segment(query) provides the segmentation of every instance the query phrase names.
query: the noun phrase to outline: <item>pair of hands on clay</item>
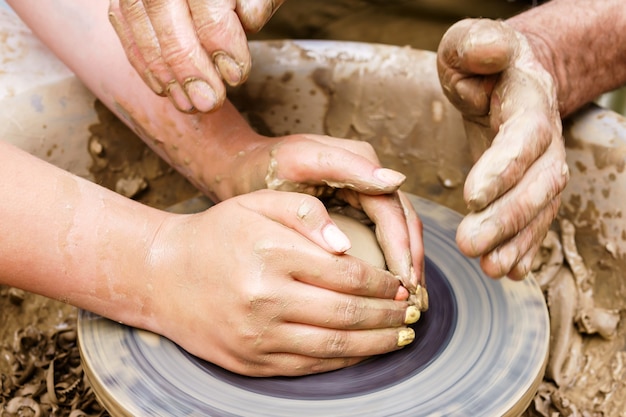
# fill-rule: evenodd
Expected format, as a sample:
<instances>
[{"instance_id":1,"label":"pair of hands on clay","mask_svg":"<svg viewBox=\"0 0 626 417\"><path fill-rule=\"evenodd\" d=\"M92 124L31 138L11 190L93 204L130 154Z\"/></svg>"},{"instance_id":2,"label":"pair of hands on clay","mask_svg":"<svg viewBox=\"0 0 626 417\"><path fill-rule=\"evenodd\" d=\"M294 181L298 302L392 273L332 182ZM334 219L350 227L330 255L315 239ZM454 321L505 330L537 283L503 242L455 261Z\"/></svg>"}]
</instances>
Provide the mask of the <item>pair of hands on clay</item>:
<instances>
[{"instance_id":1,"label":"pair of hands on clay","mask_svg":"<svg viewBox=\"0 0 626 417\"><path fill-rule=\"evenodd\" d=\"M121 41L129 61L155 93L168 95L178 110L212 111L220 108L226 96L222 80L231 85L236 85L246 80L250 67L250 56L245 32L259 31L284 1L250 0L224 0L218 1L168 0L137 2L111 0L109 10L109 17ZM281 144L271 151L275 157L270 161L260 163L247 158L229 173L230 177L251 178L236 185L237 189L223 195L217 195L218 199L265 188L304 192L317 196L327 194L329 190L338 190L335 195L357 209L362 209L377 226L376 230L390 270L397 275L412 293L422 281L423 253L421 242L421 225L410 203L397 191L404 179L403 174L380 168L377 156L369 144L312 135L294 135L277 139ZM210 106L204 105L195 88L189 86L199 82L206 84L216 97ZM260 137L255 155L268 154L268 143L277 142ZM258 173L249 167L266 166L270 163L277 165L271 172L272 178L264 178L265 172ZM319 157L326 159L322 168Z\"/></svg>"},{"instance_id":2,"label":"pair of hands on clay","mask_svg":"<svg viewBox=\"0 0 626 417\"><path fill-rule=\"evenodd\" d=\"M84 244L76 245L85 257L73 252L63 260L84 259L60 276L74 276L71 303L127 324L144 328L173 339L190 352L234 371L251 375L304 374L339 368L373 355L389 352L412 340L412 331L405 326L419 317L414 303L425 309L425 299L411 299L406 288L415 289L422 271L421 223L398 188L404 178L401 174L381 168L370 144L313 135L268 138L255 134L229 102L211 113L184 114L148 90L132 70L107 20L106 5L94 1L89 8L75 0L63 0L42 4L34 0L14 0L11 5L41 39L76 72L87 86L110 108L137 131L146 142L208 194L222 201L201 214L181 215L156 211L107 192L90 183L84 185L83 203L72 212L92 220L73 230L84 231ZM317 196L329 194L363 211L377 224L377 231L390 273L343 253L348 245ZM32 288L49 296L67 299L67 290L56 286ZM88 283L116 289L114 294L106 291L81 293ZM78 37L91 46L87 52L74 47ZM108 270L104 277L84 269ZM49 224L69 227L60 221L50 220ZM51 220L68 213L50 213ZM33 175L38 178L54 178L51 174ZM87 255L98 253L97 259L87 260ZM117 70L102 74L105 67ZM102 239L94 230L107 233ZM112 252L104 255L97 247Z\"/></svg>"},{"instance_id":3,"label":"pair of hands on clay","mask_svg":"<svg viewBox=\"0 0 626 417\"><path fill-rule=\"evenodd\" d=\"M148 274L153 277L155 292L151 298L171 300L159 306L156 331L169 337L190 352L230 370L250 376L299 375L329 371L357 363L370 356L396 350L413 340L413 330L405 326L418 320L420 312L406 300L406 290L393 274L342 252L328 236L339 233L329 221L325 206L317 199L308 194L262 190L228 199L199 214L169 216L159 228L158 234L151 245L152 261Z\"/></svg>"},{"instance_id":4,"label":"pair of hands on clay","mask_svg":"<svg viewBox=\"0 0 626 417\"><path fill-rule=\"evenodd\" d=\"M249 375L304 374L326 371L354 364L369 356L395 350L412 341L415 333L405 325L413 323L428 306L422 271L423 267L422 226L409 201L398 189L404 178L401 174L380 167L373 149L368 143L314 135L297 135L269 138L248 131L246 141L250 150L228 168L232 176L239 179L227 193L232 195L204 213L187 218L175 217L171 219L174 226L163 228L177 234L165 237L163 247L168 247L177 254L159 258L165 271L180 261L191 269L190 274L201 287L189 292L197 297L190 305L200 305L207 294L229 307L215 310L210 322L218 324L190 343L183 335L179 337L168 328L163 331L193 353L206 355L208 342L213 344L210 360L232 370ZM359 259L344 254L351 244L330 218L320 198L330 194L337 200L363 211L376 225L377 239L385 256L388 271L374 267ZM211 255L211 274L205 274L206 266L181 253L170 242L187 241ZM188 321L193 320L197 312L188 311ZM271 168L257 171L249 169L254 166ZM172 299L186 300L184 293ZM172 281L165 281L162 285L167 289ZM194 233L177 235L186 230Z\"/></svg>"},{"instance_id":5,"label":"pair of hands on clay","mask_svg":"<svg viewBox=\"0 0 626 417\"><path fill-rule=\"evenodd\" d=\"M559 207L560 195L568 179L556 93L551 77L537 60L530 45L523 35L503 23L486 20L468 20L457 23L446 35L440 44L438 64L444 92L463 114L470 142L478 160L466 180L464 196L471 212L460 225L457 236L458 247L468 256L480 256L482 269L492 277L509 276L520 280L530 269L531 262ZM259 30L284 1L250 0L203 2L180 0L176 1L134 2L131 9L125 1L113 0L111 4L111 18L131 63L155 93L167 94L179 109L209 111L219 107L225 96L222 80L233 86L245 81L250 69L250 57L244 33ZM203 105L187 87L187 95L180 93L189 80L204 80L214 93L215 99L210 106ZM166 30L175 16L182 16L174 31Z\"/></svg>"}]
</instances>

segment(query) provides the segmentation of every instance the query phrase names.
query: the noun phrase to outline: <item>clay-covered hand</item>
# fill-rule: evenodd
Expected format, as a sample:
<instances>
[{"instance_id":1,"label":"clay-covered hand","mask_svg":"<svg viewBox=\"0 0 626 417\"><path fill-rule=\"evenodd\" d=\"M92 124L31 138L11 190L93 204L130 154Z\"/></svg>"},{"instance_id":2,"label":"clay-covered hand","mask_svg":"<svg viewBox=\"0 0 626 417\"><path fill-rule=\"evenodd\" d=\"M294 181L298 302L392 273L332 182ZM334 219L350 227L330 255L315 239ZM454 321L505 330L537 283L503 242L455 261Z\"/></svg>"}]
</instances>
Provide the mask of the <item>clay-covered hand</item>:
<instances>
[{"instance_id":1,"label":"clay-covered hand","mask_svg":"<svg viewBox=\"0 0 626 417\"><path fill-rule=\"evenodd\" d=\"M207 112L220 108L225 98L225 89L222 80L233 86L242 83L247 77L252 65L245 32L259 31L285 0L110 0L109 18L121 41L129 61L145 82L156 94L168 96L179 110L186 112Z\"/></svg>"},{"instance_id":2,"label":"clay-covered hand","mask_svg":"<svg viewBox=\"0 0 626 417\"><path fill-rule=\"evenodd\" d=\"M530 269L532 261L560 205L560 195L570 177L566 162L561 123L553 77L539 62L528 39L505 23L486 19L467 19L454 24L443 37L438 52L438 70L444 93L462 113L471 149L477 159L465 182L464 197L471 212L461 223L457 232L457 242L462 252L469 256L480 256L482 269L492 277L508 276L515 279L522 279Z\"/></svg>"},{"instance_id":3,"label":"clay-covered hand","mask_svg":"<svg viewBox=\"0 0 626 417\"><path fill-rule=\"evenodd\" d=\"M347 238L331 220L323 204L307 194L262 190L226 200L201 213L189 215L172 215L163 221L147 255L152 292L149 296L153 320L149 328L170 338L192 353L232 371L252 376L299 375L328 371L355 364L369 356L396 350L413 341L414 331L406 326L419 318L419 311L406 300L408 293L394 275L367 262L343 253L349 244Z\"/></svg>"},{"instance_id":4,"label":"clay-covered hand","mask_svg":"<svg viewBox=\"0 0 626 417\"><path fill-rule=\"evenodd\" d=\"M236 170L238 178L249 177L250 181L242 181L246 188L237 190L236 194L267 188L276 190L301 192L322 198L332 198L366 214L375 225L375 231L389 270L400 278L403 284L412 294L411 301L422 310L429 308L424 275L424 254L422 238L422 224L412 205L404 194L398 190L405 179L404 175L396 171L382 168L372 146L366 142L309 134L296 134L277 138L260 137L254 151L240 161ZM260 167L256 171L249 167Z\"/></svg>"}]
</instances>

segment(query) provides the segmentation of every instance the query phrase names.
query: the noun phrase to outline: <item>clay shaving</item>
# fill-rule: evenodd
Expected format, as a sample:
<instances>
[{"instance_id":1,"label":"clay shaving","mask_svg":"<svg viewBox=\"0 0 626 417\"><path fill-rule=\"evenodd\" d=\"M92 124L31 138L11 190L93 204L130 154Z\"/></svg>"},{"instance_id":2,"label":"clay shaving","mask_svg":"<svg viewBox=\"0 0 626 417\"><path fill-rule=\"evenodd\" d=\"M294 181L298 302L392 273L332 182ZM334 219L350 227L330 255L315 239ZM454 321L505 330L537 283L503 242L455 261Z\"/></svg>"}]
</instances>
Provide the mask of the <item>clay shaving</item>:
<instances>
[{"instance_id":1,"label":"clay shaving","mask_svg":"<svg viewBox=\"0 0 626 417\"><path fill-rule=\"evenodd\" d=\"M76 337L75 315L71 315L59 325L47 330L41 330L32 325L16 330L12 339L5 341L2 347L2 353L9 366L9 373L3 373L0 382L0 417L28 417L67 416L74 417L109 416L96 399L82 369ZM21 302L14 297L15 290L4 288L2 293L12 302Z\"/></svg>"},{"instance_id":2,"label":"clay shaving","mask_svg":"<svg viewBox=\"0 0 626 417\"><path fill-rule=\"evenodd\" d=\"M545 377L531 405L523 416L624 416L625 371L624 366L626 354L623 350L623 330L619 327L621 316L618 308L605 308L597 305L594 291L598 287L594 271L587 266L576 245L576 229L570 221L562 218L558 222L558 230L551 230L543 241L542 250L535 260L533 268L535 276L545 294L550 314L551 339L549 356Z\"/></svg>"}]
</instances>

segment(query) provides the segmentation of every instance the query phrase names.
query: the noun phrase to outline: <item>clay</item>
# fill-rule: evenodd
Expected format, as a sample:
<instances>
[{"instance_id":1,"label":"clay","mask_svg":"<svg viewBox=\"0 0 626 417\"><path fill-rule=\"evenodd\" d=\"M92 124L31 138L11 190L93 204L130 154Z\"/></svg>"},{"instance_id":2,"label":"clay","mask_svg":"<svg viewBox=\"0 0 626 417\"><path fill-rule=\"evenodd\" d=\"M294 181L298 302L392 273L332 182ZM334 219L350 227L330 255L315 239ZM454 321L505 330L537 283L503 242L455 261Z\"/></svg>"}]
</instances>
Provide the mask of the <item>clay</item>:
<instances>
[{"instance_id":1,"label":"clay","mask_svg":"<svg viewBox=\"0 0 626 417\"><path fill-rule=\"evenodd\" d=\"M270 134L294 133L296 125L300 131L312 131L310 120L316 116L316 106L322 98L331 97L333 114L324 106L320 116L331 131L356 138L370 138L377 148L383 164L408 174L404 190L427 197L462 213L467 211L461 196L463 180L470 166L463 156L467 152L460 122L450 118L450 107L428 88L438 80L426 78L423 87L406 91L406 79L389 72L387 82L397 81L391 89L373 85L361 93L350 86L350 79L367 80L379 74L351 72L338 74L324 70L316 73L313 80L317 88L301 92L312 106L292 108L287 112L277 110L273 118L260 117L260 109L288 102L275 80L269 80L262 99L245 101L253 94L244 90L237 102L259 132ZM592 284L594 306L619 312L626 310L626 283L622 276L626 266L621 247L612 244L612 240L624 238L623 214L606 209L609 201L624 201L622 188L610 187L624 168L616 162L624 158L613 158L598 146L591 147L569 137L568 154L573 155L572 176L601 170L599 177L590 177L590 182L584 189L571 184L561 212L569 218L576 216L576 247L585 265L595 275ZM373 42L385 42L433 50L448 25L459 18L476 12L475 5L462 1L463 12L438 19L429 18L428 30L420 23L414 24L415 7L452 9L451 2L402 2L411 12L381 1L377 9L366 9L362 0L320 0L314 13L310 2L287 1L272 21L276 23L260 33L259 37L366 40ZM581 359L571 375L565 360L555 360L553 375L561 375L558 386L550 375L542 384L526 416L585 415L620 416L626 408L626 371L625 367L626 327L619 323L612 339L591 335L581 335L563 322L553 337L581 339ZM113 189L120 179L143 178L149 186L133 197L154 207L165 207L197 194L196 190L151 152L102 105L95 103L100 120L92 124L88 148L93 160L90 173L98 183ZM49 341L58 326L70 326L74 319L74 309L62 303L29 294L9 294L9 289L0 287L0 383L0 406L25 404L19 389L28 395L46 385L48 363L13 370L12 365L19 355L13 348L14 335L32 324ZM555 285L549 292L551 306L572 293L560 289L553 283L564 262L549 260L545 271L546 285ZM395 124L394 117L421 117L440 126L421 137L411 130L411 123ZM55 384L68 384L65 389L72 389L75 368L54 360ZM431 74L424 68L414 68L418 60L405 59L404 64L413 85L414 79ZM493 1L483 2L482 15L489 16L495 6L520 8L522 2ZM94 394L85 387L77 390L76 401L97 410ZM374 97L391 103L386 112L374 112L366 97ZM71 343L52 348L56 356L71 356ZM358 99L342 101L335 94L342 91L360 95ZM413 95L419 100L395 102L395 98ZM71 409L58 406L57 415L70 415ZM282 83L302 82L293 74ZM8 381L15 378L19 386L9 388ZM402 57L380 56L381 60L403 59ZM44 148L41 154L55 153L54 148ZM423 100L424 94L432 94L432 100ZM358 114L350 116L350 109L356 109ZM586 139L595 135L580 133ZM561 240L555 224L555 235Z\"/></svg>"},{"instance_id":2,"label":"clay","mask_svg":"<svg viewBox=\"0 0 626 417\"><path fill-rule=\"evenodd\" d=\"M375 233L368 227L359 221L347 216L337 213L330 213L330 217L347 236L350 240L352 246L346 253L364 260L377 267L381 268L385 268L385 259L376 239Z\"/></svg>"},{"instance_id":3,"label":"clay","mask_svg":"<svg viewBox=\"0 0 626 417\"><path fill-rule=\"evenodd\" d=\"M620 279L620 271L607 263L615 258L608 252L584 256L579 251L577 242L598 239L589 229L581 228L577 230L571 222L561 217L555 225L560 231L552 230L544 240L541 252L536 258L533 268L545 294L550 314L551 333L549 358L545 378L531 406L524 415L529 416L541 415L546 417L556 415L622 415L615 412L624 410L622 379L626 376L623 367L624 330L620 323L624 300L622 291L607 294L603 287L609 284L608 280L598 285L596 278L596 271L605 279ZM601 262L603 268L591 268L592 262ZM621 308L607 308L602 305L621 305ZM614 289L621 289L621 285L612 284Z\"/></svg>"},{"instance_id":4,"label":"clay","mask_svg":"<svg viewBox=\"0 0 626 417\"><path fill-rule=\"evenodd\" d=\"M574 318L576 324L580 331L589 334L598 333L603 337L608 339L614 336L620 319L620 312L616 309L608 309L596 307L593 294L593 284L594 278L592 273L585 264L576 247L574 237L575 229L572 223L565 219L561 219L560 222L563 247L563 251L574 276L578 292L578 302L576 314Z\"/></svg>"},{"instance_id":5,"label":"clay","mask_svg":"<svg viewBox=\"0 0 626 417\"><path fill-rule=\"evenodd\" d=\"M89 170L94 182L148 205L159 208L166 208L179 202L198 195L198 190L192 185L188 181L153 152L123 123L117 119L101 102L97 101L93 104L100 120L89 127L90 134L88 148L93 162Z\"/></svg>"},{"instance_id":6,"label":"clay","mask_svg":"<svg viewBox=\"0 0 626 417\"><path fill-rule=\"evenodd\" d=\"M547 287L546 298L550 314L550 329L551 333L549 358L545 377L556 382L558 387L567 387L571 385L582 364L582 338L574 323L574 319L576 312L578 297L576 286L571 272L565 267L561 266L552 283Z\"/></svg>"}]
</instances>

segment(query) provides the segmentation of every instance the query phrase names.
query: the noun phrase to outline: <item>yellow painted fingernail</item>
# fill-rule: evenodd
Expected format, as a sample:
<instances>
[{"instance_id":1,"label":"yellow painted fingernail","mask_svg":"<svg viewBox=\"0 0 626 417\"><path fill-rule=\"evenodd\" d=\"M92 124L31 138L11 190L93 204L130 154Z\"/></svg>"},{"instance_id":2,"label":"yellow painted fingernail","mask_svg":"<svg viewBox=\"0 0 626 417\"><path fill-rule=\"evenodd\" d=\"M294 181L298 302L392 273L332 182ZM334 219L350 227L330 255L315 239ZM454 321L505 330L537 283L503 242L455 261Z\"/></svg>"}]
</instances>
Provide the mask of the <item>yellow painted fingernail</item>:
<instances>
[{"instance_id":1,"label":"yellow painted fingernail","mask_svg":"<svg viewBox=\"0 0 626 417\"><path fill-rule=\"evenodd\" d=\"M420 310L415 306L409 306L406 310L404 323L407 324L411 324L416 323L419 319L421 315Z\"/></svg>"},{"instance_id":2,"label":"yellow painted fingernail","mask_svg":"<svg viewBox=\"0 0 626 417\"><path fill-rule=\"evenodd\" d=\"M413 329L409 328L404 328L399 331L398 336L397 346L402 347L412 343L415 337L415 333Z\"/></svg>"}]
</instances>

